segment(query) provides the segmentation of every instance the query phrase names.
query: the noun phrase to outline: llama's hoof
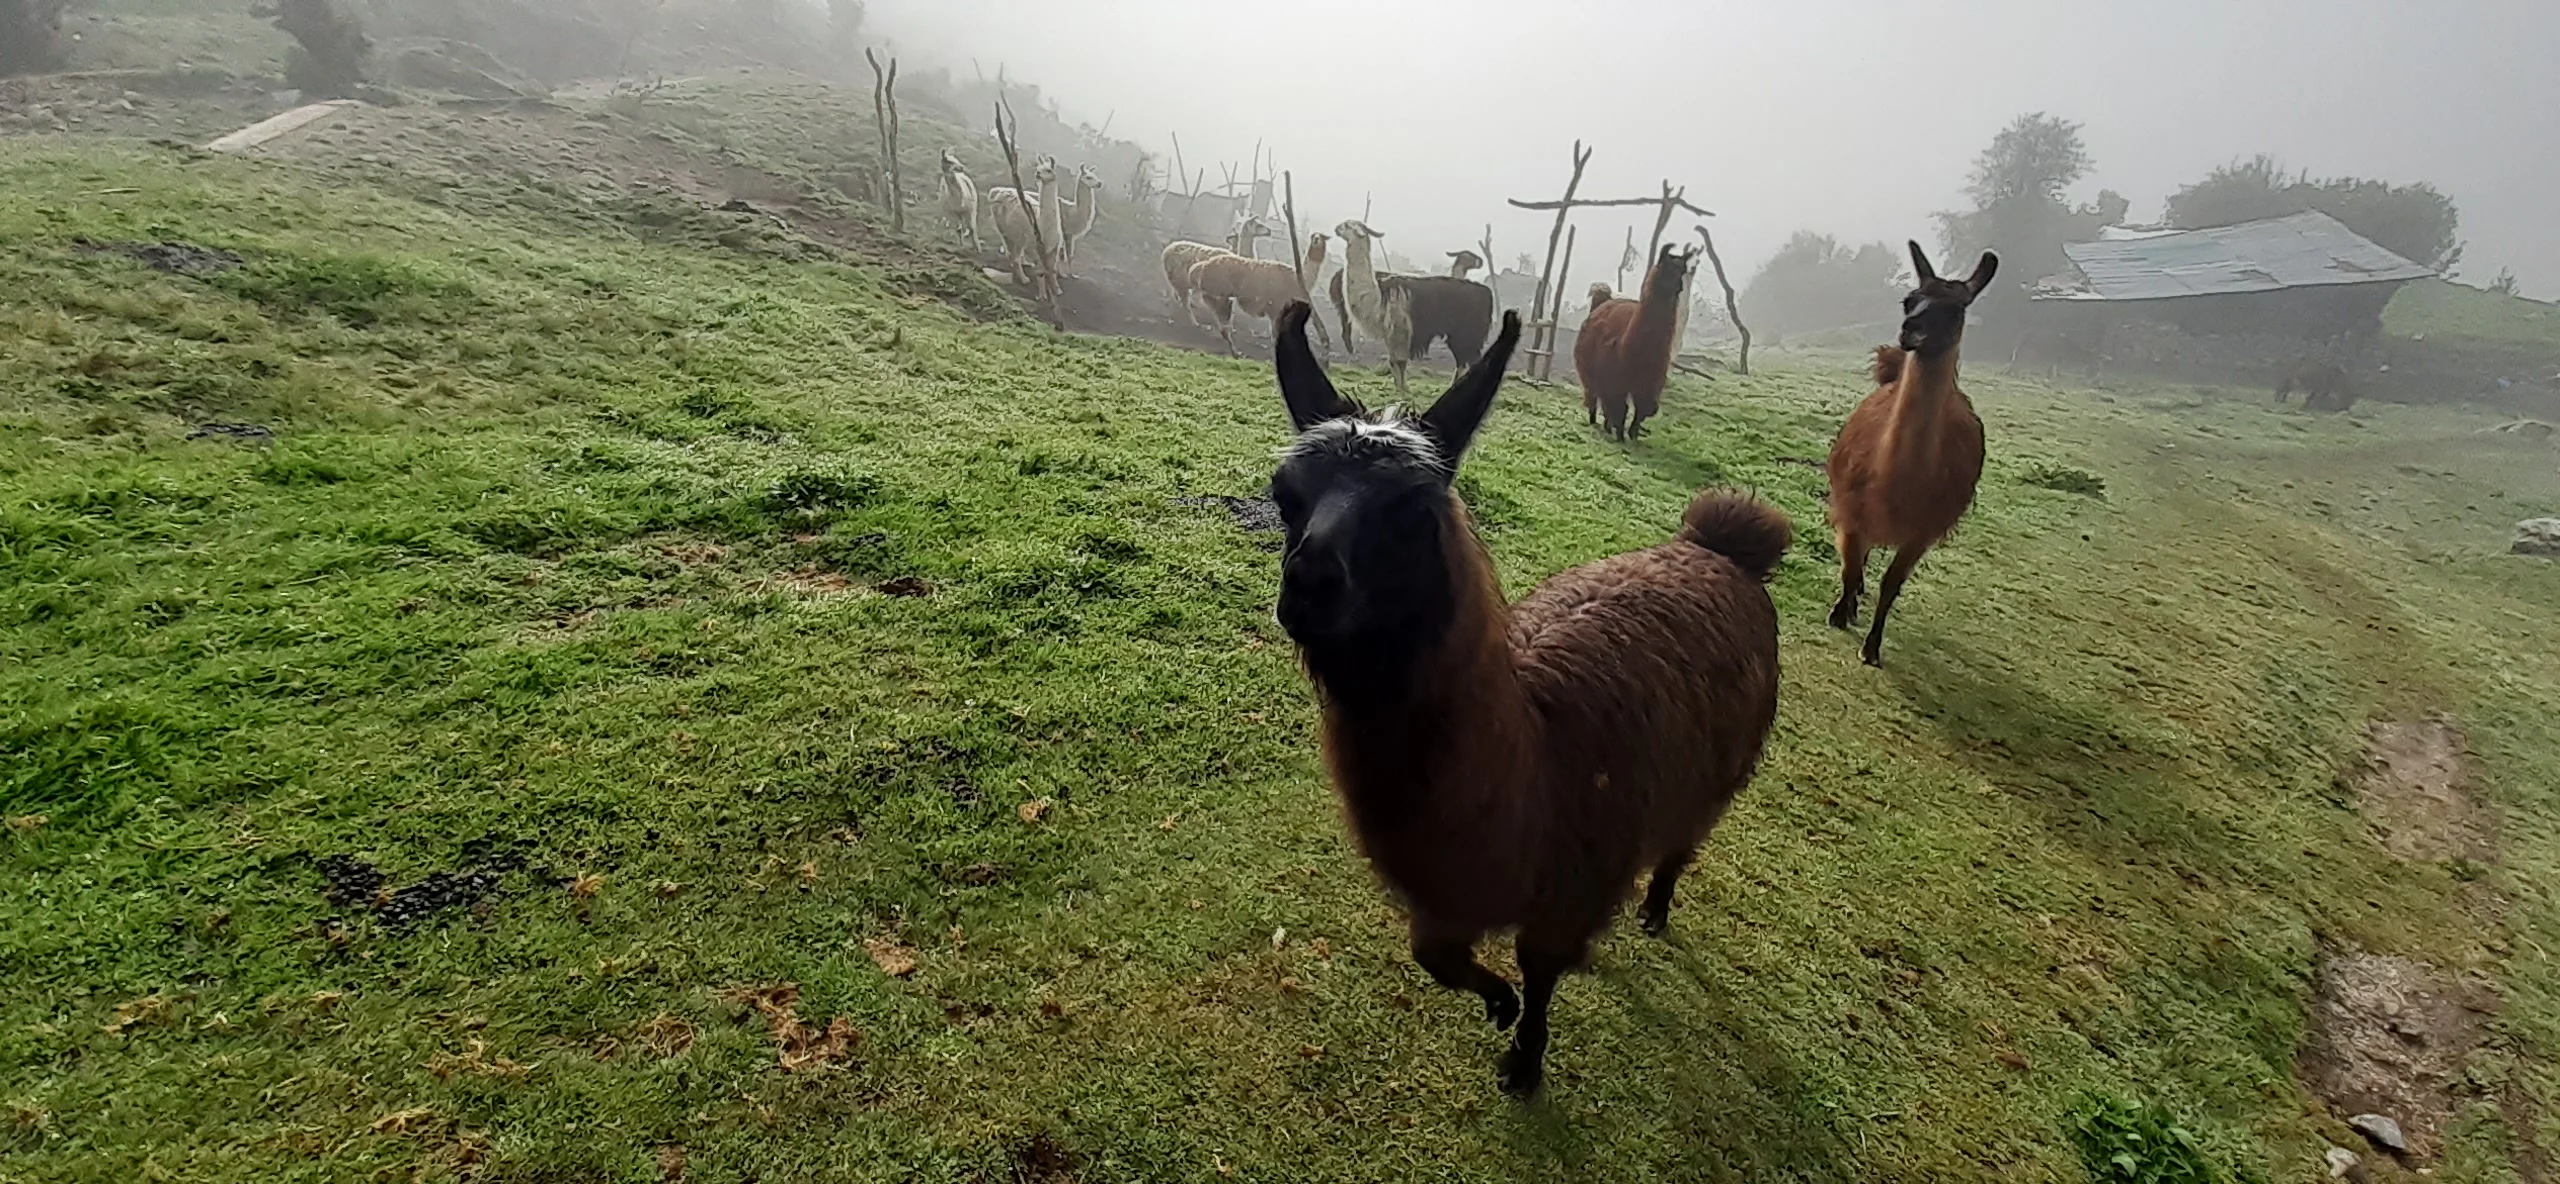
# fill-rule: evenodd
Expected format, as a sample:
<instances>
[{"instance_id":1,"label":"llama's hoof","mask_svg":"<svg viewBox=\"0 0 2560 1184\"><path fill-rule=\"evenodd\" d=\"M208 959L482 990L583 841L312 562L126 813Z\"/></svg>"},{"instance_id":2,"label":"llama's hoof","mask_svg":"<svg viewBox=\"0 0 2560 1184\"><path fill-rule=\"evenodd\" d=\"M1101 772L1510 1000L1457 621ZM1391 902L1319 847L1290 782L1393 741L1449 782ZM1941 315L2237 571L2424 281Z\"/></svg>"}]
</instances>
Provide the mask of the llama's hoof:
<instances>
[{"instance_id":1,"label":"llama's hoof","mask_svg":"<svg viewBox=\"0 0 2560 1184\"><path fill-rule=\"evenodd\" d=\"M1519 1018L1520 1006L1517 996L1505 983L1500 994L1485 996L1487 1018L1498 1030L1509 1030Z\"/></svg>"},{"instance_id":2,"label":"llama's hoof","mask_svg":"<svg viewBox=\"0 0 2560 1184\"><path fill-rule=\"evenodd\" d=\"M1856 608L1853 603L1843 602L1835 605L1829 616L1829 624L1832 628L1845 631L1855 626Z\"/></svg>"},{"instance_id":3,"label":"llama's hoof","mask_svg":"<svg viewBox=\"0 0 2560 1184\"><path fill-rule=\"evenodd\" d=\"M1875 644L1870 643L1862 650L1862 660L1864 665L1880 669L1882 665L1880 650Z\"/></svg>"},{"instance_id":4,"label":"llama's hoof","mask_svg":"<svg viewBox=\"0 0 2560 1184\"><path fill-rule=\"evenodd\" d=\"M1640 930L1648 937L1661 938L1666 934L1668 926L1668 909L1659 910L1649 909L1642 910L1639 915Z\"/></svg>"},{"instance_id":5,"label":"llama's hoof","mask_svg":"<svg viewBox=\"0 0 2560 1184\"><path fill-rule=\"evenodd\" d=\"M1498 1081L1500 1089L1505 1095L1518 1100L1528 1100L1539 1093L1543 1083L1543 1054L1533 1054L1515 1045L1503 1054L1498 1063Z\"/></svg>"}]
</instances>

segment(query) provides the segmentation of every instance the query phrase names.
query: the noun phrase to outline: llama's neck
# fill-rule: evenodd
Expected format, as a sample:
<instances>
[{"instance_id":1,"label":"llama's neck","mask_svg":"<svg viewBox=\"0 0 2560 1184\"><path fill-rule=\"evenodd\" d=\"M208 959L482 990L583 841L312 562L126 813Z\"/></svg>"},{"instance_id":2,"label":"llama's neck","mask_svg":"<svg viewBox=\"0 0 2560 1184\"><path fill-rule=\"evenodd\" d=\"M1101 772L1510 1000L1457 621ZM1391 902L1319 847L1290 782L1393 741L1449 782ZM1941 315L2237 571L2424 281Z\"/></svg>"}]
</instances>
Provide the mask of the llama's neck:
<instances>
[{"instance_id":1,"label":"llama's neck","mask_svg":"<svg viewBox=\"0 0 2560 1184\"><path fill-rule=\"evenodd\" d=\"M1347 236L1345 240L1344 273L1345 303L1353 317L1371 332L1383 336L1391 334L1394 328L1373 262L1372 247L1365 237ZM1392 354L1395 343L1389 342Z\"/></svg>"},{"instance_id":2,"label":"llama's neck","mask_svg":"<svg viewBox=\"0 0 2560 1184\"><path fill-rule=\"evenodd\" d=\"M1894 414L1887 435L1887 451L1894 455L1911 455L1936 449L1948 419L1947 410L1957 391L1958 350L1951 348L1933 355L1907 351L1897 383Z\"/></svg>"},{"instance_id":3,"label":"llama's neck","mask_svg":"<svg viewBox=\"0 0 2560 1184\"><path fill-rule=\"evenodd\" d=\"M1039 226L1051 250L1058 246L1057 238L1063 227L1062 216L1062 193L1056 178L1052 178L1043 182L1040 198L1039 217Z\"/></svg>"},{"instance_id":4,"label":"llama's neck","mask_svg":"<svg viewBox=\"0 0 2560 1184\"><path fill-rule=\"evenodd\" d=\"M1074 222L1069 228L1071 234L1079 237L1090 231L1098 215L1098 195L1100 187L1098 182L1088 183L1080 178L1076 198L1077 207Z\"/></svg>"},{"instance_id":5,"label":"llama's neck","mask_svg":"<svg viewBox=\"0 0 2560 1184\"><path fill-rule=\"evenodd\" d=\"M1366 846L1392 872L1400 843L1427 834L1434 845L1476 845L1488 851L1502 843L1526 779L1534 777L1542 726L1518 679L1508 635L1508 609L1487 557L1460 513L1449 547L1453 610L1446 633L1416 652L1372 665L1371 655L1356 656L1329 676L1317 672L1324 696L1323 745L1327 763Z\"/></svg>"}]
</instances>

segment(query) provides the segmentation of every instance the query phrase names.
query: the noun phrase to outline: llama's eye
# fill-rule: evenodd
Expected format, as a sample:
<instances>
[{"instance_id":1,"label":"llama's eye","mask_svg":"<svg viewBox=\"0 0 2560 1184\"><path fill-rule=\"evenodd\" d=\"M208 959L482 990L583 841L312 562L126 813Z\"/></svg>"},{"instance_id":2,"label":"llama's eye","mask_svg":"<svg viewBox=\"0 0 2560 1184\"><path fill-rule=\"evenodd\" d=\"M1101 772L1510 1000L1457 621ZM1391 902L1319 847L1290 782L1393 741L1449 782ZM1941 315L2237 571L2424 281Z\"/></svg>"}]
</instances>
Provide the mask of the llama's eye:
<instances>
[{"instance_id":1,"label":"llama's eye","mask_svg":"<svg viewBox=\"0 0 2560 1184\"><path fill-rule=\"evenodd\" d=\"M1921 299L1915 294L1904 297L1903 306L1906 314L1916 311Z\"/></svg>"}]
</instances>

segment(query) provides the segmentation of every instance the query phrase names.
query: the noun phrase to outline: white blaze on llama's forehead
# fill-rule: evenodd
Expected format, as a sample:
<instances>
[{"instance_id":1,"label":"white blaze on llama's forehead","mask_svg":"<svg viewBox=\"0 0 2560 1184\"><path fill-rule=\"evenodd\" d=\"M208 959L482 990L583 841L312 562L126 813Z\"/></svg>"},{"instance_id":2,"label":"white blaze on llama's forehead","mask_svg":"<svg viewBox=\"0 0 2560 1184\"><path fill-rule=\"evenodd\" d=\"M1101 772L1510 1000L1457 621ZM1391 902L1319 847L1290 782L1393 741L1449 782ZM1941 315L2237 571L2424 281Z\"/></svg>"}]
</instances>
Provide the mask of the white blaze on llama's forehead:
<instances>
[{"instance_id":1,"label":"white blaze on llama's forehead","mask_svg":"<svg viewBox=\"0 0 2560 1184\"><path fill-rule=\"evenodd\" d=\"M1282 451L1283 460L1326 455L1349 459L1387 462L1434 470L1444 467L1439 445L1408 417L1402 407L1391 407L1379 413L1377 419L1343 417L1325 421L1308 429Z\"/></svg>"}]
</instances>

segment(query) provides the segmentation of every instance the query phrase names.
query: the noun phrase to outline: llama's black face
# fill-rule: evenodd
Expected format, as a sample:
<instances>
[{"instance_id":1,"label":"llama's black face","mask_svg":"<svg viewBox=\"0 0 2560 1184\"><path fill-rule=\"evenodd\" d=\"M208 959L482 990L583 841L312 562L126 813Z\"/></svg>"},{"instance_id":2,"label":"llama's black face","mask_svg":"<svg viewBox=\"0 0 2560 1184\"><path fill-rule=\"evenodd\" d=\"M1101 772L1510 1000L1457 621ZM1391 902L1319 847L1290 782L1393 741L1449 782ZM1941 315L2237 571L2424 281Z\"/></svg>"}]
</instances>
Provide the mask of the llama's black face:
<instances>
[{"instance_id":1,"label":"llama's black face","mask_svg":"<svg viewBox=\"0 0 2560 1184\"><path fill-rule=\"evenodd\" d=\"M1649 297L1659 303L1677 302L1687 281L1690 256L1674 246L1664 246L1647 278Z\"/></svg>"},{"instance_id":2,"label":"llama's black face","mask_svg":"<svg viewBox=\"0 0 2560 1184\"><path fill-rule=\"evenodd\" d=\"M1277 615L1285 630L1303 647L1426 633L1434 619L1445 618L1450 593L1442 542L1452 528L1449 476L1436 442L1415 422L1400 417L1350 416L1325 421L1301 434L1272 478L1271 491L1287 532Z\"/></svg>"},{"instance_id":3,"label":"llama's black face","mask_svg":"<svg viewBox=\"0 0 2560 1184\"><path fill-rule=\"evenodd\" d=\"M1904 317L1897 342L1902 349L1927 356L1942 354L1956 348L1962 337L1969 305L1979 296L1997 270L1997 255L1986 250L1971 278L1951 282L1937 276L1918 243L1909 243L1917 283L1903 301Z\"/></svg>"},{"instance_id":4,"label":"llama's black face","mask_svg":"<svg viewBox=\"0 0 2560 1184\"><path fill-rule=\"evenodd\" d=\"M1305 342L1309 305L1297 301L1280 315L1274 350L1279 383L1298 434L1272 478L1271 491L1287 530L1277 614L1282 626L1311 658L1354 645L1378 653L1429 642L1447 623L1453 596L1446 553L1461 525L1450 488L1460 460L1489 407L1520 332L1517 314L1507 314L1497 342L1426 412L1414 416L1395 409L1373 414L1336 392Z\"/></svg>"}]
</instances>

